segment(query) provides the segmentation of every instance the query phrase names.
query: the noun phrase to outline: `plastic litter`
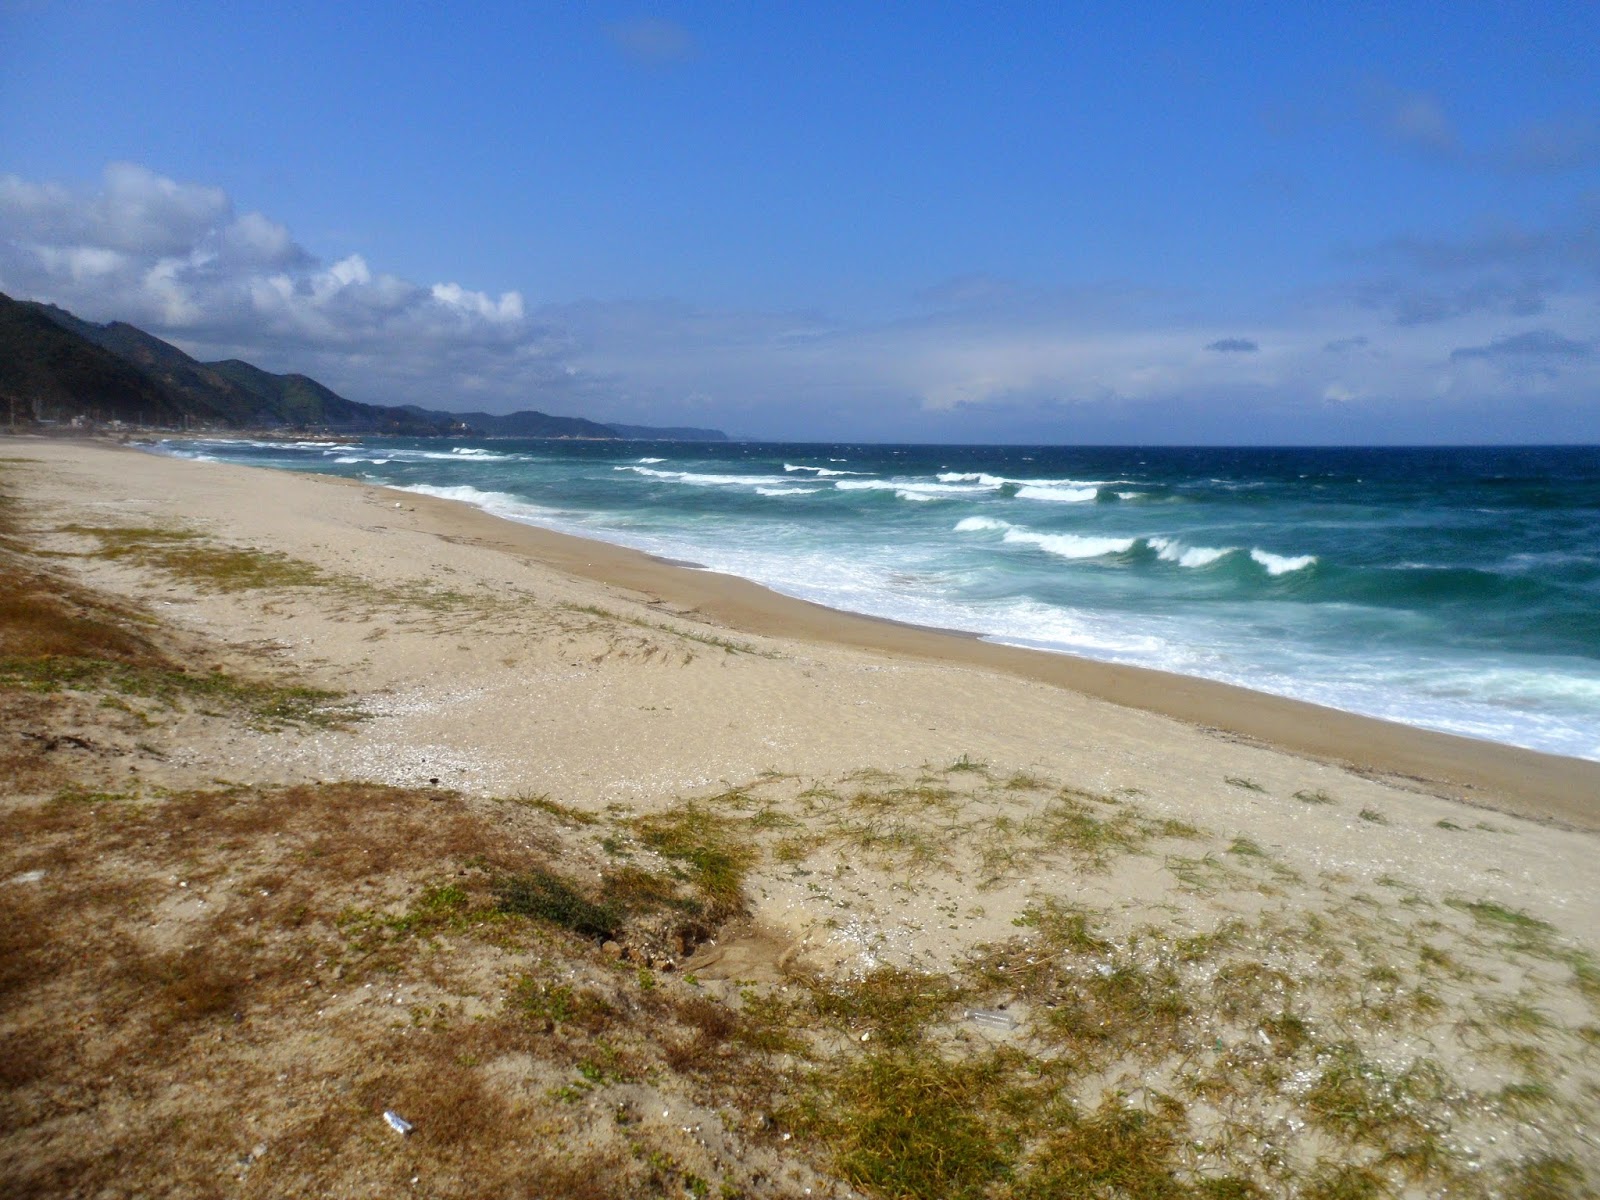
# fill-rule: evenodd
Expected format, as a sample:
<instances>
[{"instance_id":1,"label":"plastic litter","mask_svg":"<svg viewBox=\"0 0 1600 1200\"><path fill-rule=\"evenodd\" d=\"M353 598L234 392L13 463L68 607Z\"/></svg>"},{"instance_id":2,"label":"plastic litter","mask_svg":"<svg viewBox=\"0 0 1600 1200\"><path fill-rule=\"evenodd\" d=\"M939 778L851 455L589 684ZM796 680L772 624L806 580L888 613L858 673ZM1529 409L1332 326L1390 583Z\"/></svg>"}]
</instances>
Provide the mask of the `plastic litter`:
<instances>
[{"instance_id":1,"label":"plastic litter","mask_svg":"<svg viewBox=\"0 0 1600 1200\"><path fill-rule=\"evenodd\" d=\"M390 1127L403 1136L408 1135L413 1131L414 1126L392 1110L385 1110L382 1117Z\"/></svg>"},{"instance_id":2,"label":"plastic litter","mask_svg":"<svg viewBox=\"0 0 1600 1200\"><path fill-rule=\"evenodd\" d=\"M1017 1027L1017 1020L1010 1014L1002 1010L990 1009L969 1009L966 1013L967 1018L978 1025L1001 1031L1011 1031Z\"/></svg>"}]
</instances>

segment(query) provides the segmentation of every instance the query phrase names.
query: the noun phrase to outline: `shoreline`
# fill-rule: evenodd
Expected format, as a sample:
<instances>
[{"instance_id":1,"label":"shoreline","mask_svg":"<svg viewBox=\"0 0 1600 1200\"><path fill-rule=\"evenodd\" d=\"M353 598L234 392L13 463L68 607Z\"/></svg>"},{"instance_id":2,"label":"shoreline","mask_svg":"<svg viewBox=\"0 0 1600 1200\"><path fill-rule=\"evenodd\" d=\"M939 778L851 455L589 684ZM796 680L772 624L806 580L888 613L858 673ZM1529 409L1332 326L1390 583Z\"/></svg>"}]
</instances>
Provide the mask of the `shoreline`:
<instances>
[{"instance_id":1,"label":"shoreline","mask_svg":"<svg viewBox=\"0 0 1600 1200\"><path fill-rule=\"evenodd\" d=\"M454 528L455 536L597 583L648 593L735 632L795 639L947 665L975 667L1057 687L1112 704L1178 720L1190 726L1512 815L1600 831L1600 763L1405 725L1202 678L989 642L970 632L932 628L832 608L785 595L747 579L680 564L637 550L491 515L467 503L339 477L293 472L301 476L389 492Z\"/></svg>"},{"instance_id":2,"label":"shoreline","mask_svg":"<svg viewBox=\"0 0 1600 1200\"><path fill-rule=\"evenodd\" d=\"M782 594L743 578L682 565L640 551L491 515L472 505L339 476L177 459L106 439L74 445L109 453L138 451L163 510L175 516L218 520L250 539L259 535L242 528L236 498L313 513L312 525L261 527L281 547L328 548L318 536L359 537L358 529L432 539L486 555L469 568L486 586L501 586L505 559L600 589L625 605L711 626L713 633L745 634L932 672L938 696L906 696L895 704L963 710L965 727L986 737L985 729L1046 756L1056 748L1038 720L1057 709L1049 724L1087 737L1085 753L1114 735L1152 755L1181 757L1149 721L1118 720L1115 731L1081 706L1100 704L1177 722L1204 739L1286 754L1405 791L1436 796L1568 828L1600 832L1600 763L1407 726L1209 680L984 641L970 632L935 629L826 607ZM336 518L332 511L351 502L316 501L307 485L337 488L367 512L383 514L380 524ZM1046 693L1032 698L1007 680L1059 690L1075 698L1053 706ZM982 672L956 695L941 670ZM787 702L780 696L750 697L779 715ZM413 549L395 565L426 566ZM1032 726L1014 708L1037 703ZM965 694L970 688L991 697L985 709Z\"/></svg>"}]
</instances>

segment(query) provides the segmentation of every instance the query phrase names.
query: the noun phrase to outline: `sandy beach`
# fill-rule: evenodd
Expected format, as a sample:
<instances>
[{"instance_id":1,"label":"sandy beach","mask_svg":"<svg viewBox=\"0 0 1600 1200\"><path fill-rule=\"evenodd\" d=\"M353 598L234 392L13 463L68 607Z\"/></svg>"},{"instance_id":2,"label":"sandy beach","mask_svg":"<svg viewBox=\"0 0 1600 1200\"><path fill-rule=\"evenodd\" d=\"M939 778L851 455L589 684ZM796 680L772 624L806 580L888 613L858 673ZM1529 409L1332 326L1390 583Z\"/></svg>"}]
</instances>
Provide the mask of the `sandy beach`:
<instances>
[{"instance_id":1,"label":"sandy beach","mask_svg":"<svg viewBox=\"0 0 1600 1200\"><path fill-rule=\"evenodd\" d=\"M717 939L661 951L648 962L738 994L737 980L774 983L796 969L857 981L887 969L937 974L970 970L973 957L1066 906L1096 914L1111 945L1134 946L1156 925L1192 937L1254 921L1272 954L1293 957L1296 921L1372 921L1364 954L1441 1006L1421 1029L1311 998L1309 1016L1342 1026L1375 1062L1410 1061L1429 1037L1429 1056L1485 1094L1523 1076L1480 1055L1458 1022L1471 1005L1522 996L1565 1041L1544 1035L1551 1117L1509 1126L1504 1107L1461 1125L1504 1136L1479 1165L1554 1153L1594 1165L1593 1121L1559 1124L1593 1099L1594 1058L1578 1048L1596 1019L1572 962L1600 924L1600 765L1421 731L1204 681L986 644L969 637L832 612L734 579L491 517L463 505L341 480L178 460L102 443L7 439L5 482L38 546L84 586L121 599L208 648L204 669L265 672L345 694L363 715L347 728L247 728L194 713L79 734L96 749L63 747L84 787L180 790L233 783L288 787L337 781L457 793L467 805L516 796L597 819L635 822L719 802L759 831L738 917ZM241 548L302 572L275 586L205 586L161 554L191 544ZM1127 835L1104 860L1072 851L1063 814L1127 808ZM1507 950L1481 927L1489 911L1521 914L1569 948L1552 957ZM1414 947L1447 939L1463 973L1430 975ZM11 805L38 802L15 787ZM1026 988L1009 1001L1025 1015Z\"/></svg>"}]
</instances>

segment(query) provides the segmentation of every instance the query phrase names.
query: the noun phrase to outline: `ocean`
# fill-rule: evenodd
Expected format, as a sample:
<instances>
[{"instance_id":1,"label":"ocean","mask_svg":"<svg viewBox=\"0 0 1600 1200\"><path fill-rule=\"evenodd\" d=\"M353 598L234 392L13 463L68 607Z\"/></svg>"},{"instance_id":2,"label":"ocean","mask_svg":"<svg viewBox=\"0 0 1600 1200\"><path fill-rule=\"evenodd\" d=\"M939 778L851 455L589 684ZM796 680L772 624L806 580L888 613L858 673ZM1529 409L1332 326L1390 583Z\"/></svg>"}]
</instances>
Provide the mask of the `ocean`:
<instances>
[{"instance_id":1,"label":"ocean","mask_svg":"<svg viewBox=\"0 0 1600 1200\"><path fill-rule=\"evenodd\" d=\"M163 454L342 475L473 504L496 516L619 544L737 576L834 608L973 633L997 642L1204 677L1402 723L1600 761L1600 448L1091 448L819 444L372 440L352 444L186 439L159 443Z\"/></svg>"}]
</instances>

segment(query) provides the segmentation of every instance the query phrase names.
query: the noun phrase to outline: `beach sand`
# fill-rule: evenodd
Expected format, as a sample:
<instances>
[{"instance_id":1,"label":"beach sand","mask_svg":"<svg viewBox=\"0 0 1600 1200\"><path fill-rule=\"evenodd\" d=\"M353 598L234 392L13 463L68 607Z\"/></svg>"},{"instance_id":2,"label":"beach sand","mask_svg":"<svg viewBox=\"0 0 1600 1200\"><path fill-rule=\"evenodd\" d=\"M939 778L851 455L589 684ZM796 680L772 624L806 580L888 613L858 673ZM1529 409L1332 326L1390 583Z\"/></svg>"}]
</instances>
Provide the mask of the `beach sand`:
<instances>
[{"instance_id":1,"label":"beach sand","mask_svg":"<svg viewBox=\"0 0 1600 1200\"><path fill-rule=\"evenodd\" d=\"M272 672L350 695L366 715L350 728L253 729L173 717L161 735L97 733L116 753L81 754L76 770L100 788L192 788L220 781L291 785L343 780L555 804L605 820L644 820L694 803L742 822L759 848L739 921L716 940L650 961L737 993L737 981L778 982L797 969L857 980L884 969L956 972L1057 905L1093 914L1113 942L1133 947L1152 926L1197 937L1239 921L1288 958L1312 927L1367 922L1385 968L1410 987L1427 974L1411 963L1420 940L1457 937L1454 962L1478 954L1497 963L1429 984L1443 1012L1528 994L1562 1031L1593 1028L1594 1016L1560 956L1525 962L1479 934L1495 912L1518 914L1576 948L1600 926L1600 765L1411 729L1205 681L986 644L977 639L825 610L737 579L490 517L464 505L337 479L166 458L109 444L11 438L6 481L39 539L85 585L131 601L206 646L224 668ZM300 569L277 586L211 587L159 553L172 530ZM1594 1069L1561 1049L1561 1070L1540 1076L1573 1112L1594 1098ZM1418 1033L1344 1015L1379 1062L1414 1056ZM1503 1079L1445 1036L1430 1052L1483 1090ZM1551 1134L1510 1132L1500 1153L1534 1155ZM1076 836L1106 830L1117 805L1128 814L1104 854ZM132 529L124 554L106 554L108 528ZM1590 1149L1560 1151L1593 1162L1592 1121L1573 1134ZM1312 1014L1335 1022L1333 992Z\"/></svg>"}]
</instances>

